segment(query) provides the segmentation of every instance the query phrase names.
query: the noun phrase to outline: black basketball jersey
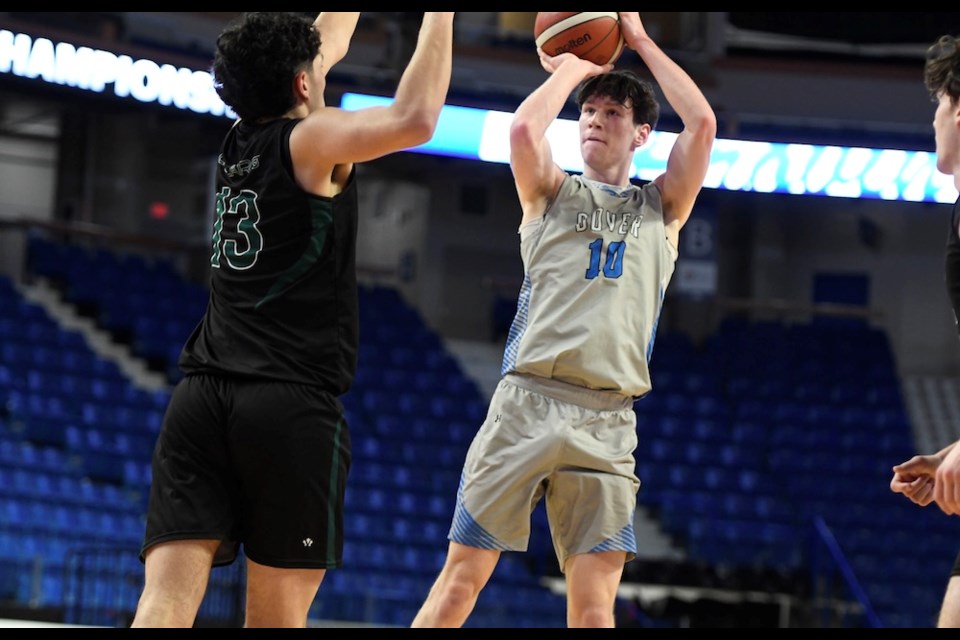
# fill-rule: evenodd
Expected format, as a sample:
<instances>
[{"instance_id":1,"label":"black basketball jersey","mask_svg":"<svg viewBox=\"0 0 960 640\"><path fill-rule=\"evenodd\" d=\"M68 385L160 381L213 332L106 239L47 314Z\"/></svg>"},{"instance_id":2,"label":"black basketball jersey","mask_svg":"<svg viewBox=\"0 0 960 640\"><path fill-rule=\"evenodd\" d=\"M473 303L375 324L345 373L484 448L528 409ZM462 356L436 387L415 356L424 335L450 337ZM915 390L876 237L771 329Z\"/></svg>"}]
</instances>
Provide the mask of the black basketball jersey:
<instances>
[{"instance_id":1,"label":"black basketball jersey","mask_svg":"<svg viewBox=\"0 0 960 640\"><path fill-rule=\"evenodd\" d=\"M954 312L955 317L958 321L958 329L960 329L960 200L954 205L947 245L946 258L946 280L947 290Z\"/></svg>"},{"instance_id":2,"label":"black basketball jersey","mask_svg":"<svg viewBox=\"0 0 960 640\"><path fill-rule=\"evenodd\" d=\"M356 269L358 205L355 171L344 191L332 199L306 194L294 181L289 139L297 120L281 119L262 125L238 123L225 138L219 158L209 305L202 320L186 343L179 361L183 374L206 373L316 385L339 396L349 390L356 370L359 326Z\"/></svg>"}]
</instances>

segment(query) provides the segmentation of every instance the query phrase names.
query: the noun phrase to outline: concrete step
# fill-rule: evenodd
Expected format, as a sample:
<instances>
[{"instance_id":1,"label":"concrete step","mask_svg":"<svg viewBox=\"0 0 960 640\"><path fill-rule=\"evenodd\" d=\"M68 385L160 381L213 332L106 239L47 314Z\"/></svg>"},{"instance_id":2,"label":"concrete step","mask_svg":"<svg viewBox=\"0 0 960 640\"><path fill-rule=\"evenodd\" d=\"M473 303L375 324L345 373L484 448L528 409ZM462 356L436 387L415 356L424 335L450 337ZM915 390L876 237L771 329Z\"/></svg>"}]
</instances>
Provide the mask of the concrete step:
<instances>
[{"instance_id":1,"label":"concrete step","mask_svg":"<svg viewBox=\"0 0 960 640\"><path fill-rule=\"evenodd\" d=\"M81 332L90 348L100 357L115 363L129 380L137 387L149 391L158 391L168 389L169 385L165 376L149 369L145 362L134 356L126 345L117 344L108 333L98 328L92 319L79 315L73 306L63 301L60 292L48 282L42 279L37 279L28 285L22 284L17 287L25 299L41 306L64 330Z\"/></svg>"}]
</instances>

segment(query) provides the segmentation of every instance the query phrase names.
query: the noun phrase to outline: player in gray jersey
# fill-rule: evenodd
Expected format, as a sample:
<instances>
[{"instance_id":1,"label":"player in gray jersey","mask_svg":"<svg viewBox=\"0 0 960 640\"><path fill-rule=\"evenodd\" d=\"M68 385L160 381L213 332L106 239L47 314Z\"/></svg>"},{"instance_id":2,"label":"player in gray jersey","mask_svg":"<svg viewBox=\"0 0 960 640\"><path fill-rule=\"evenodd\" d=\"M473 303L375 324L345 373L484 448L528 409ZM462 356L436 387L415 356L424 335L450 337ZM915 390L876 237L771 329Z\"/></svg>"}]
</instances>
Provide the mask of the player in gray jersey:
<instances>
[{"instance_id":1,"label":"player in gray jersey","mask_svg":"<svg viewBox=\"0 0 960 640\"><path fill-rule=\"evenodd\" d=\"M614 605L625 563L637 555L633 520L640 481L635 474L636 422L633 401L651 390L649 364L665 292L678 257L678 238L705 180L716 130L716 116L695 82L650 39L637 12L621 12L621 26L628 46L639 54L683 124L662 176L641 188L630 181L634 152L648 142L660 116L652 85L631 72L598 66L568 53L553 57L539 52L549 76L518 108L511 130L511 162L523 215L519 232L525 277L504 360L503 377L489 407L488 414L467 455L460 484L446 563L412 625L422 627L463 626L503 552L527 550L532 510L544 497L554 546L567 586L567 624L571 627L613 627ZM583 175L569 175L555 163L546 133L578 86L580 144L585 167Z\"/></svg>"}]
</instances>

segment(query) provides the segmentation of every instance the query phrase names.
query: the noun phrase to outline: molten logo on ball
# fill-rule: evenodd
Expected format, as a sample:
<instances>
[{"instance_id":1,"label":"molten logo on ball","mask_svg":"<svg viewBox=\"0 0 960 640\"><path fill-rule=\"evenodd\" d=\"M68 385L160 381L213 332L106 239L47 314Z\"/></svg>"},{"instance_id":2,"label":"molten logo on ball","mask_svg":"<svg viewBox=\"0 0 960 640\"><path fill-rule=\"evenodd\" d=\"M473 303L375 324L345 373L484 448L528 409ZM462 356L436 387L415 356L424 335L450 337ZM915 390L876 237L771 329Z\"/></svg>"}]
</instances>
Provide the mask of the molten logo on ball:
<instances>
[{"instance_id":1,"label":"molten logo on ball","mask_svg":"<svg viewBox=\"0 0 960 640\"><path fill-rule=\"evenodd\" d=\"M563 53L572 52L588 46L593 41L593 37L589 34L587 34L575 39L571 39L568 43L556 47L552 54L553 56L557 56Z\"/></svg>"},{"instance_id":2,"label":"molten logo on ball","mask_svg":"<svg viewBox=\"0 0 960 640\"><path fill-rule=\"evenodd\" d=\"M549 55L556 56L565 53L570 53L599 65L617 62L626 45L620 28L619 14L615 12L539 12L535 20L534 33L537 46Z\"/></svg>"}]
</instances>

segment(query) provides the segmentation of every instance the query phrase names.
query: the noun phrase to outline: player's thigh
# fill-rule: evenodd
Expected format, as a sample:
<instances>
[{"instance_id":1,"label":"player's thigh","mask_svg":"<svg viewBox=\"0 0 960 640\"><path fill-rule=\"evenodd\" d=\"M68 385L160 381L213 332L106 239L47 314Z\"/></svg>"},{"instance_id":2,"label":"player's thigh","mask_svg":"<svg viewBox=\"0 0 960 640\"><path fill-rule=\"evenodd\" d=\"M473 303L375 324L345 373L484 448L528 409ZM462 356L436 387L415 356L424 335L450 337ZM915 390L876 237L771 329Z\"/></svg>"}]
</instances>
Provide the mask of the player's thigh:
<instances>
[{"instance_id":1,"label":"player's thigh","mask_svg":"<svg viewBox=\"0 0 960 640\"><path fill-rule=\"evenodd\" d=\"M145 590L149 595L170 600L177 600L185 607L199 608L208 583L215 553L220 544L219 540L182 540L156 544L145 553Z\"/></svg>"},{"instance_id":2,"label":"player's thigh","mask_svg":"<svg viewBox=\"0 0 960 640\"><path fill-rule=\"evenodd\" d=\"M448 553L443 572L451 581L468 584L478 592L484 587L493 573L501 556L501 551L466 546L452 541L449 546Z\"/></svg>"},{"instance_id":3,"label":"player's thigh","mask_svg":"<svg viewBox=\"0 0 960 640\"><path fill-rule=\"evenodd\" d=\"M245 385L236 396L231 443L235 471L241 488L241 510L243 514L243 541L246 557L260 564L272 567L315 570L336 568L342 564L343 540L343 512L346 482L351 462L350 435L340 402L330 395L306 386L276 383Z\"/></svg>"},{"instance_id":4,"label":"player's thigh","mask_svg":"<svg viewBox=\"0 0 960 640\"><path fill-rule=\"evenodd\" d=\"M451 537L455 542L472 547L501 551L524 551L528 548L531 526L531 512L542 495L544 480L557 463L557 452L562 449L562 437L555 425L562 422L561 404L502 380L491 401L487 418L471 444L463 469Z\"/></svg>"},{"instance_id":5,"label":"player's thigh","mask_svg":"<svg viewBox=\"0 0 960 640\"><path fill-rule=\"evenodd\" d=\"M571 557L600 549L608 551L626 551L629 559L635 558L636 544L634 525L636 498L640 483L635 474L636 463L633 455L636 445L634 417L631 411L599 412L583 409L576 429L567 442L562 466L550 477L546 501L554 543L562 568Z\"/></svg>"},{"instance_id":6,"label":"player's thigh","mask_svg":"<svg viewBox=\"0 0 960 640\"><path fill-rule=\"evenodd\" d=\"M568 599L571 603L606 605L612 605L617 595L625 564L626 554L621 551L609 551L583 554L572 556L568 562L566 576Z\"/></svg>"},{"instance_id":7,"label":"player's thigh","mask_svg":"<svg viewBox=\"0 0 960 640\"><path fill-rule=\"evenodd\" d=\"M320 569L285 569L265 566L248 559L247 564L246 626L253 628L298 628L306 625L310 607L315 599L326 572Z\"/></svg>"},{"instance_id":8,"label":"player's thigh","mask_svg":"<svg viewBox=\"0 0 960 640\"><path fill-rule=\"evenodd\" d=\"M566 567L568 626L573 627L609 627L615 624L614 612L616 600L627 554L621 551L607 551L577 555L570 558Z\"/></svg>"},{"instance_id":9,"label":"player's thigh","mask_svg":"<svg viewBox=\"0 0 960 640\"><path fill-rule=\"evenodd\" d=\"M231 562L236 558L239 518L236 509L237 486L232 471L226 405L230 392L230 384L212 376L188 376L177 386L165 413L163 429L158 439L152 461L152 479L143 550L179 539L207 540L220 539L224 546L215 561L218 566Z\"/></svg>"}]
</instances>

